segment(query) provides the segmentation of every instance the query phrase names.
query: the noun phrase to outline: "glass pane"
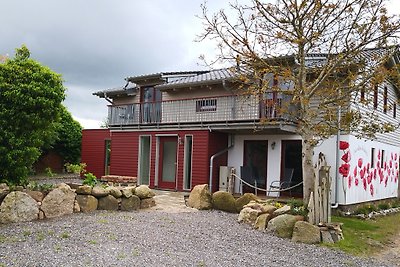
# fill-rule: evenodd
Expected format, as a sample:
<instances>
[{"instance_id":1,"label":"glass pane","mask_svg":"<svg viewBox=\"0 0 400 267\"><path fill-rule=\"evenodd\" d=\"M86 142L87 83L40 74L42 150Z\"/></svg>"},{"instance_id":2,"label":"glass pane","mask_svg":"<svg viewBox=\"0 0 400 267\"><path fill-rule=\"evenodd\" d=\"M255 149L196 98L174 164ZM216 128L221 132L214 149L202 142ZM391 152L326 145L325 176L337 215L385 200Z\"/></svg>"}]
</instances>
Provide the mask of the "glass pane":
<instances>
[{"instance_id":1,"label":"glass pane","mask_svg":"<svg viewBox=\"0 0 400 267\"><path fill-rule=\"evenodd\" d=\"M174 182L175 180L175 176L176 168L175 164L176 158L176 141L164 141L163 144L163 154L162 161L163 159L162 166L162 181L169 182Z\"/></svg>"},{"instance_id":2,"label":"glass pane","mask_svg":"<svg viewBox=\"0 0 400 267\"><path fill-rule=\"evenodd\" d=\"M149 184L150 163L150 137L148 136L144 136L140 138L140 166L140 183L143 184Z\"/></svg>"},{"instance_id":3,"label":"glass pane","mask_svg":"<svg viewBox=\"0 0 400 267\"><path fill-rule=\"evenodd\" d=\"M184 189L190 189L191 187L191 183L192 163L192 136L185 136L185 160L184 179Z\"/></svg>"}]
</instances>

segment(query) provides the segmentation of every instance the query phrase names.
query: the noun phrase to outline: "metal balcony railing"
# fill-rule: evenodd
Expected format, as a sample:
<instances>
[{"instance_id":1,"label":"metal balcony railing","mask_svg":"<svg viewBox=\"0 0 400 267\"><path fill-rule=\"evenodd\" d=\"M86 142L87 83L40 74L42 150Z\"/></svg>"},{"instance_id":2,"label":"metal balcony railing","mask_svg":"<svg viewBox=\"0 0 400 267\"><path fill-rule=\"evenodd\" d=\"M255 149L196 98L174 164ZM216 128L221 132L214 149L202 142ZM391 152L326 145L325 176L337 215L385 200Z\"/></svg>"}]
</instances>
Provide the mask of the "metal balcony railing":
<instances>
[{"instance_id":1,"label":"metal balcony railing","mask_svg":"<svg viewBox=\"0 0 400 267\"><path fill-rule=\"evenodd\" d=\"M185 124L194 123L211 123L231 122L229 123L248 121L259 122L260 120L283 119L288 119L292 117L286 110L293 114L293 106L289 105L290 100L290 96L281 94L262 100L256 96L240 96L236 95L200 98L146 103L141 103L125 105L109 106L108 115L110 126L137 125Z\"/></svg>"}]
</instances>

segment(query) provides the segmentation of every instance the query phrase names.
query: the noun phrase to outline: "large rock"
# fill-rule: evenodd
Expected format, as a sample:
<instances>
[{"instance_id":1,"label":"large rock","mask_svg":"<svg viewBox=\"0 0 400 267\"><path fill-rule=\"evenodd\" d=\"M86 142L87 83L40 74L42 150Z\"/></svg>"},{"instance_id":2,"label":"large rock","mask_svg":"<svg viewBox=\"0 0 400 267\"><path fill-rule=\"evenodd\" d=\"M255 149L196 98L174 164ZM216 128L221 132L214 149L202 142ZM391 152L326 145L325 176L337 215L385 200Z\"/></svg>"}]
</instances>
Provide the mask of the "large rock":
<instances>
[{"instance_id":1,"label":"large rock","mask_svg":"<svg viewBox=\"0 0 400 267\"><path fill-rule=\"evenodd\" d=\"M284 206L274 211L273 214L274 216L278 216L280 215L289 213L291 211L291 207L288 205L284 205Z\"/></svg>"},{"instance_id":2,"label":"large rock","mask_svg":"<svg viewBox=\"0 0 400 267\"><path fill-rule=\"evenodd\" d=\"M98 199L91 195L77 195L76 198L80 208L80 211L85 212L89 212L94 211L97 209L98 203Z\"/></svg>"},{"instance_id":3,"label":"large rock","mask_svg":"<svg viewBox=\"0 0 400 267\"><path fill-rule=\"evenodd\" d=\"M212 200L207 183L202 185L196 185L192 190L189 196L187 203L188 206L200 210L204 210L211 209L212 207L211 198Z\"/></svg>"},{"instance_id":4,"label":"large rock","mask_svg":"<svg viewBox=\"0 0 400 267\"><path fill-rule=\"evenodd\" d=\"M79 186L76 190L76 193L79 194L86 195L90 195L92 192L92 187L88 185L83 185Z\"/></svg>"},{"instance_id":5,"label":"large rock","mask_svg":"<svg viewBox=\"0 0 400 267\"><path fill-rule=\"evenodd\" d=\"M25 190L27 191L24 193L26 193L32 197L36 202L42 202L44 197L44 194L42 192L38 191Z\"/></svg>"},{"instance_id":6,"label":"large rock","mask_svg":"<svg viewBox=\"0 0 400 267\"><path fill-rule=\"evenodd\" d=\"M140 198L141 199L151 198L155 196L155 193L146 185L141 185L137 187L136 188L134 194Z\"/></svg>"},{"instance_id":7,"label":"large rock","mask_svg":"<svg viewBox=\"0 0 400 267\"><path fill-rule=\"evenodd\" d=\"M258 211L260 213L258 214L263 214L267 213L272 214L276 209L276 207L272 205L265 203L259 203L254 201L250 201L249 203L244 206L244 207L248 207Z\"/></svg>"},{"instance_id":8,"label":"large rock","mask_svg":"<svg viewBox=\"0 0 400 267\"><path fill-rule=\"evenodd\" d=\"M121 190L119 188L112 186L108 188L110 189L109 190L110 194L116 198L120 198L122 195Z\"/></svg>"},{"instance_id":9,"label":"large rock","mask_svg":"<svg viewBox=\"0 0 400 267\"><path fill-rule=\"evenodd\" d=\"M309 244L316 244L321 242L321 233L319 227L304 221L297 221L294 226L292 238L292 241L297 242L299 242Z\"/></svg>"},{"instance_id":10,"label":"large rock","mask_svg":"<svg viewBox=\"0 0 400 267\"><path fill-rule=\"evenodd\" d=\"M140 198L134 195L129 198L122 198L121 201L121 210L124 211L130 211L137 210L140 208L141 202Z\"/></svg>"},{"instance_id":11,"label":"large rock","mask_svg":"<svg viewBox=\"0 0 400 267\"><path fill-rule=\"evenodd\" d=\"M267 224L272 217L272 215L268 213L264 213L264 214L259 215L256 220L254 224L254 228L258 230L264 231L266 228Z\"/></svg>"},{"instance_id":12,"label":"large rock","mask_svg":"<svg viewBox=\"0 0 400 267\"><path fill-rule=\"evenodd\" d=\"M93 187L91 194L96 197L99 198L101 198L109 195L110 192L109 191L107 188L104 188L100 186L97 186Z\"/></svg>"},{"instance_id":13,"label":"large rock","mask_svg":"<svg viewBox=\"0 0 400 267\"><path fill-rule=\"evenodd\" d=\"M248 207L246 207L241 210L238 217L238 222L241 222L252 225L253 226L256 220L258 215L258 211L250 208Z\"/></svg>"},{"instance_id":14,"label":"large rock","mask_svg":"<svg viewBox=\"0 0 400 267\"><path fill-rule=\"evenodd\" d=\"M223 191L216 191L212 196L212 205L214 209L225 211L227 212L236 213L236 203L235 199L231 193Z\"/></svg>"},{"instance_id":15,"label":"large rock","mask_svg":"<svg viewBox=\"0 0 400 267\"><path fill-rule=\"evenodd\" d=\"M129 198L134 195L136 191L136 187L134 186L130 186L123 188L121 191L121 195L125 197L125 198ZM140 198L139 195L138 197Z\"/></svg>"},{"instance_id":16,"label":"large rock","mask_svg":"<svg viewBox=\"0 0 400 267\"><path fill-rule=\"evenodd\" d=\"M8 185L4 183L0 183L0 204L1 202L10 191L8 186L6 186Z\"/></svg>"},{"instance_id":17,"label":"large rock","mask_svg":"<svg viewBox=\"0 0 400 267\"><path fill-rule=\"evenodd\" d=\"M140 206L141 209L144 209L149 208L155 206L156 206L156 204L154 198L148 198L144 199L141 199Z\"/></svg>"},{"instance_id":18,"label":"large rock","mask_svg":"<svg viewBox=\"0 0 400 267\"><path fill-rule=\"evenodd\" d=\"M294 226L297 221L295 216L287 214L283 214L274 218L269 221L267 226L267 230L270 231L276 235L276 236L284 238L291 238L292 236Z\"/></svg>"},{"instance_id":19,"label":"large rock","mask_svg":"<svg viewBox=\"0 0 400 267\"><path fill-rule=\"evenodd\" d=\"M251 193L246 193L237 199L236 200L236 211L239 212L244 208L242 207L246 205L251 201L257 201L259 199L255 194Z\"/></svg>"},{"instance_id":20,"label":"large rock","mask_svg":"<svg viewBox=\"0 0 400 267\"><path fill-rule=\"evenodd\" d=\"M99 198L98 207L99 210L118 210L119 206L118 200L114 197L111 195L107 195L107 196Z\"/></svg>"},{"instance_id":21,"label":"large rock","mask_svg":"<svg viewBox=\"0 0 400 267\"><path fill-rule=\"evenodd\" d=\"M8 194L4 199L0 207L0 223L24 222L33 220L38 219L39 210L37 202L30 196L23 192L15 191Z\"/></svg>"},{"instance_id":22,"label":"large rock","mask_svg":"<svg viewBox=\"0 0 400 267\"><path fill-rule=\"evenodd\" d=\"M66 184L61 184L56 188L51 191L43 200L41 207L41 209L44 213L47 218L59 217L68 214L72 214L73 212L75 196L76 196L75 192Z\"/></svg>"}]
</instances>

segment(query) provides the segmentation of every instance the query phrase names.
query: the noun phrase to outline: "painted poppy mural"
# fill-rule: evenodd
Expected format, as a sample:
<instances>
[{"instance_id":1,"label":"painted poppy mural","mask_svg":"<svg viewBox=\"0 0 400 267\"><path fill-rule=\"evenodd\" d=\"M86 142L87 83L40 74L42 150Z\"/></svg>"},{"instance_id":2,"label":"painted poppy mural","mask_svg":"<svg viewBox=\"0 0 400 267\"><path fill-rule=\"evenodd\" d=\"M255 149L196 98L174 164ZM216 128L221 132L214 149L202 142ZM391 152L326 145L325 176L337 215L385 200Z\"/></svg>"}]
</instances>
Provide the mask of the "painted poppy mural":
<instances>
[{"instance_id":1,"label":"painted poppy mural","mask_svg":"<svg viewBox=\"0 0 400 267\"><path fill-rule=\"evenodd\" d=\"M340 157L341 161L338 171L343 179L343 191L348 197L357 193L357 199L360 200L360 196L365 201L372 198L375 199L379 191L381 195L378 197L388 197L381 192L396 191L398 181L399 169L398 159L400 158L397 152L390 152L383 149L375 148L371 148L371 153L369 153L365 147L358 143L357 147L353 148L348 141L339 141L339 149L342 153Z\"/></svg>"}]
</instances>

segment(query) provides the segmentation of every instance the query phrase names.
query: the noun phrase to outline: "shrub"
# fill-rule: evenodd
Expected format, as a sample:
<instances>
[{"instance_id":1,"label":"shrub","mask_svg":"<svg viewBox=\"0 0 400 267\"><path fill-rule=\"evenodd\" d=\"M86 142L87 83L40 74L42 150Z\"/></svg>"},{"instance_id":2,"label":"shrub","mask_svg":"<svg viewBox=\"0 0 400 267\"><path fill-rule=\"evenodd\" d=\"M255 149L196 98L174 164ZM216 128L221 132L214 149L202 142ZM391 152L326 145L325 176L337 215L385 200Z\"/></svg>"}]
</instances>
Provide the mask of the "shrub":
<instances>
[{"instance_id":1,"label":"shrub","mask_svg":"<svg viewBox=\"0 0 400 267\"><path fill-rule=\"evenodd\" d=\"M85 176L85 178L83 182L84 185L91 185L89 186L94 187L98 182L96 176L91 173L87 173L83 176Z\"/></svg>"},{"instance_id":2,"label":"shrub","mask_svg":"<svg viewBox=\"0 0 400 267\"><path fill-rule=\"evenodd\" d=\"M65 166L68 173L81 174L86 173L86 163L75 164L67 163L66 162Z\"/></svg>"}]
</instances>

